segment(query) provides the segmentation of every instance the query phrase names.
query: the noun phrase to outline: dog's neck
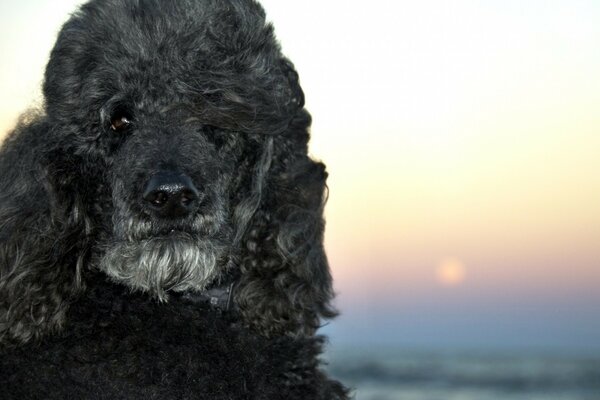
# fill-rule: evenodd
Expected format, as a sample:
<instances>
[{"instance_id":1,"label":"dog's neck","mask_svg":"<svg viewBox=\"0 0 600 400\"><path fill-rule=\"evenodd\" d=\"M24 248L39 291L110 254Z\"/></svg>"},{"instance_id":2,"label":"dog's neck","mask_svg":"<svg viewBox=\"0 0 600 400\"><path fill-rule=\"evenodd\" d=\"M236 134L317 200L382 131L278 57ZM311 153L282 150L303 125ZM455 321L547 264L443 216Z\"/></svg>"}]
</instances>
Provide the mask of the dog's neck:
<instances>
[{"instance_id":1,"label":"dog's neck","mask_svg":"<svg viewBox=\"0 0 600 400\"><path fill-rule=\"evenodd\" d=\"M172 300L199 306L202 308L210 308L220 312L232 311L235 309L234 302L234 297L235 289L239 279L236 276L227 274L219 280L210 285L209 287L201 291L169 292L169 296ZM112 301L120 298L135 297L150 299L147 295L141 292L132 291L126 286L113 281L105 274L99 271L91 271L86 286L89 292L87 297L91 299L97 299L92 301L107 301L115 304L119 308L120 301L116 302ZM131 300L125 300L126 303Z\"/></svg>"},{"instance_id":2,"label":"dog's neck","mask_svg":"<svg viewBox=\"0 0 600 400\"><path fill-rule=\"evenodd\" d=\"M231 282L220 286L212 286L209 288L199 292L187 292L182 295L181 298L187 301L198 304L207 304L218 310L225 311L231 310L233 307L233 297L235 282Z\"/></svg>"}]
</instances>

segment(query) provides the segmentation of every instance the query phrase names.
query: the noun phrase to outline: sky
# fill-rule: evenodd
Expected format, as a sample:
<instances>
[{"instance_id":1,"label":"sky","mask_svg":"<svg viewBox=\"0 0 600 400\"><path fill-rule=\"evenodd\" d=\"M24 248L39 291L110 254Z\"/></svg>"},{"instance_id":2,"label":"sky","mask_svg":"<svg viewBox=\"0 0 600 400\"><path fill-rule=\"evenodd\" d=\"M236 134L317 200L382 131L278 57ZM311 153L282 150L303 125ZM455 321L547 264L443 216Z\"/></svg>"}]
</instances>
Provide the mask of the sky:
<instances>
[{"instance_id":1,"label":"sky","mask_svg":"<svg viewBox=\"0 0 600 400\"><path fill-rule=\"evenodd\" d=\"M600 350L600 84L600 3L593 1L369 1L263 0L263 4L287 55L295 63L313 120L311 154L328 165L330 194L326 212L326 245L338 295L335 302L342 315L322 329L334 344L389 345L427 347L494 347ZM0 68L0 132L7 132L23 109L38 102L44 65L59 26L77 2L32 0L0 5L0 53L4 55Z\"/></svg>"}]
</instances>

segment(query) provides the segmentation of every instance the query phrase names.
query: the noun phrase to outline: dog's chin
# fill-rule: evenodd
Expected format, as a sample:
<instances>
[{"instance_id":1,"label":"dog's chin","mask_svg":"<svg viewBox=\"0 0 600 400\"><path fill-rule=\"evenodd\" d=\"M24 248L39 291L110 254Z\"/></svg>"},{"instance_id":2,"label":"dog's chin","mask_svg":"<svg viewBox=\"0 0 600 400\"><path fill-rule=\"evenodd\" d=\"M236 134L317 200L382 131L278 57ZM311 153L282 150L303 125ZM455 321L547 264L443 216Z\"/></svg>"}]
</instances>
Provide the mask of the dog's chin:
<instances>
[{"instance_id":1,"label":"dog's chin","mask_svg":"<svg viewBox=\"0 0 600 400\"><path fill-rule=\"evenodd\" d=\"M224 244L216 240L199 240L185 233L173 233L168 235L153 237L133 242L123 241L115 243L106 250L98 266L114 280L124 284L135 290L142 290L164 302L168 299L168 292L201 291L214 281L225 262L227 257L227 249Z\"/></svg>"}]
</instances>

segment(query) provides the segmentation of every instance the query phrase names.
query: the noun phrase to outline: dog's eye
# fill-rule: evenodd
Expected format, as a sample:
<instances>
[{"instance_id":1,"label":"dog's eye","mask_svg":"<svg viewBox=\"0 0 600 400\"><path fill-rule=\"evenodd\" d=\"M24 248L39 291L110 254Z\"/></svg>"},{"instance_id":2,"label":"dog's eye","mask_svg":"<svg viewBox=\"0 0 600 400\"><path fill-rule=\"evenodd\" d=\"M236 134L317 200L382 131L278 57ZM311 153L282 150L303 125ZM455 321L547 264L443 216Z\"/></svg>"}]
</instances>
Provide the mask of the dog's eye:
<instances>
[{"instance_id":1,"label":"dog's eye","mask_svg":"<svg viewBox=\"0 0 600 400\"><path fill-rule=\"evenodd\" d=\"M118 132L121 131L125 130L131 123L129 119L125 116L121 116L111 120L111 129Z\"/></svg>"},{"instance_id":2,"label":"dog's eye","mask_svg":"<svg viewBox=\"0 0 600 400\"><path fill-rule=\"evenodd\" d=\"M230 133L214 126L208 125L204 125L203 129L205 133L208 137L215 145L219 149L223 148L228 144L231 139Z\"/></svg>"},{"instance_id":3,"label":"dog's eye","mask_svg":"<svg viewBox=\"0 0 600 400\"><path fill-rule=\"evenodd\" d=\"M132 123L132 119L130 115L122 110L118 110L112 115L111 120L111 129L116 132L121 132L126 130Z\"/></svg>"}]
</instances>

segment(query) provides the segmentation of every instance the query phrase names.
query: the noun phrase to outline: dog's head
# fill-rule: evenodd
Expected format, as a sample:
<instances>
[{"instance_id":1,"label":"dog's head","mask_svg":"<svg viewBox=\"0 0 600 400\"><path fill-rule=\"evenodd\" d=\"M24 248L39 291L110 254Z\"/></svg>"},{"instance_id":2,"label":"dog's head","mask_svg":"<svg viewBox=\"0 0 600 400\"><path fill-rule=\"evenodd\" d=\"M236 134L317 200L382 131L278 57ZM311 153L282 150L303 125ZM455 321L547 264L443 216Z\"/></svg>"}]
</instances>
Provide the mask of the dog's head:
<instances>
[{"instance_id":1,"label":"dog's head","mask_svg":"<svg viewBox=\"0 0 600 400\"><path fill-rule=\"evenodd\" d=\"M252 1L97 1L87 4L65 25L50 59L45 87L48 114L60 120L60 124L76 128L59 134L77 135L78 149L98 158L104 165L101 177L105 208L99 220L104 222L104 235L97 249L99 267L119 281L163 297L168 290L202 289L219 275L235 253L236 235L239 238L246 227L242 215L236 215L236 207L262 183L253 181L256 174L266 175L272 135L281 135L301 108L301 92L290 65L281 55L261 9ZM252 212L252 209L237 209L238 214Z\"/></svg>"},{"instance_id":2,"label":"dog's head","mask_svg":"<svg viewBox=\"0 0 600 400\"><path fill-rule=\"evenodd\" d=\"M102 270L115 280L165 301L171 292L199 291L229 274L238 278L236 301L241 312L264 332L314 332L320 315L330 316L331 283L322 245L322 209L326 175L323 165L307 157L309 118L294 67L282 54L261 7L252 0L93 0L80 8L62 28L48 64L44 86L45 106L44 123L51 143L44 158L48 192L56 210L51 212L63 230L79 231L82 243L69 247L81 250L76 262L76 274L84 274L87 267Z\"/></svg>"}]
</instances>

